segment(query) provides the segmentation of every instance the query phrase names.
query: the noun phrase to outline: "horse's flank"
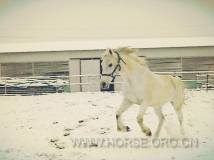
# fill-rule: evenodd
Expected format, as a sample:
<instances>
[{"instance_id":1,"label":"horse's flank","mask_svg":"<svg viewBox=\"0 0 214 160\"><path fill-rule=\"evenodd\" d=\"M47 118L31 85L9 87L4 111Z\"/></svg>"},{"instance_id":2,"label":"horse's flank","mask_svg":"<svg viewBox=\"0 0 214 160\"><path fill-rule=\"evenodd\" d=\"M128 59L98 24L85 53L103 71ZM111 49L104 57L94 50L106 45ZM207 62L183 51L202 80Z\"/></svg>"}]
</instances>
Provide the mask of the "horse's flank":
<instances>
[{"instance_id":1,"label":"horse's flank","mask_svg":"<svg viewBox=\"0 0 214 160\"><path fill-rule=\"evenodd\" d=\"M146 105L149 105L154 107L158 107L163 105L169 101L171 102L176 94L176 91L180 88L184 89L184 86L182 81L178 77L174 77L170 75L158 75L150 71L148 67L147 62L145 58L138 57L135 53L136 49L129 49L126 47L122 48L124 49L119 49L121 56L127 64L123 64L123 68L122 73L123 78L126 82L125 85L128 83L128 92L133 92L131 93L138 97L143 97L138 99L138 103L146 103ZM183 99L179 99L181 100L180 104L183 104L184 97ZM125 88L124 92L127 92L127 86L123 87ZM140 95L136 95L135 91L132 89L136 90L137 94L141 94ZM142 99L142 102L139 101Z\"/></svg>"}]
</instances>

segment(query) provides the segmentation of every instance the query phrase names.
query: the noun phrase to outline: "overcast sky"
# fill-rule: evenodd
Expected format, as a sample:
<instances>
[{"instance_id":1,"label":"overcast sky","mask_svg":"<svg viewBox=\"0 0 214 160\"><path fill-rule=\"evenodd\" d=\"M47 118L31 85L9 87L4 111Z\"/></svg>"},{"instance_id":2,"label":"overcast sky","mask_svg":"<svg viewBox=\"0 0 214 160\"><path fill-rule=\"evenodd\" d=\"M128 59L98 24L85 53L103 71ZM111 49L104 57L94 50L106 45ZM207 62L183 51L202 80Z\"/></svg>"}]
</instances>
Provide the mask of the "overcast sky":
<instances>
[{"instance_id":1,"label":"overcast sky","mask_svg":"<svg viewBox=\"0 0 214 160\"><path fill-rule=\"evenodd\" d=\"M49 41L67 41L93 39L105 39L128 38L149 38L172 37L187 37L210 36L214 36L214 0L139 0L0 0L0 43L13 42L26 42Z\"/></svg>"}]
</instances>

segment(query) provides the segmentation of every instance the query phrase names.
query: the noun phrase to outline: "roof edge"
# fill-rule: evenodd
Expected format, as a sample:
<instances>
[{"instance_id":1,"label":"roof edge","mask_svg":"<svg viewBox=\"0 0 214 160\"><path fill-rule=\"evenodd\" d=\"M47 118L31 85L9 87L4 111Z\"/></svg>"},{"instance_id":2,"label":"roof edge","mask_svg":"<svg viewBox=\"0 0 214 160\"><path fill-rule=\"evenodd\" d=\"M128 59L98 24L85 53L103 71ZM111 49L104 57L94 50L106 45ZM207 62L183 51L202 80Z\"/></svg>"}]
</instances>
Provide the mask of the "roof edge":
<instances>
[{"instance_id":1,"label":"roof edge","mask_svg":"<svg viewBox=\"0 0 214 160\"><path fill-rule=\"evenodd\" d=\"M99 50L107 48L114 48L120 46L129 46L135 48L157 48L178 47L195 47L210 46L214 46L214 37L180 37L178 38L154 38L132 39L113 39L91 40L84 40L70 41L48 42L16 43L0 43L0 53L4 53L33 52L56 51L62 51L83 50Z\"/></svg>"}]
</instances>

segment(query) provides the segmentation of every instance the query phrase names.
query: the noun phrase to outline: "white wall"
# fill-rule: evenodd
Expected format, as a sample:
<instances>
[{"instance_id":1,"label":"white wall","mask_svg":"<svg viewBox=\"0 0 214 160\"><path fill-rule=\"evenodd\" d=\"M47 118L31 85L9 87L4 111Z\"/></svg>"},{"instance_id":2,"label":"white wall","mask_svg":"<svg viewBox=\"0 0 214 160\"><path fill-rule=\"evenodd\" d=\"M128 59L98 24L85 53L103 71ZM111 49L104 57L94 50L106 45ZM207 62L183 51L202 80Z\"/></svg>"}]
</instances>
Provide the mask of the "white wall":
<instances>
[{"instance_id":1,"label":"white wall","mask_svg":"<svg viewBox=\"0 0 214 160\"><path fill-rule=\"evenodd\" d=\"M105 51L101 50L94 50L92 51L72 51L52 52L36 52L16 53L1 53L0 56L0 63L4 63L23 62L34 62L55 61L67 61L71 58L96 58L101 56L101 54ZM195 57L200 56L198 57L207 56L214 56L214 47L185 47L181 48L169 48L143 49L139 49L139 54L137 55L150 57L152 58L159 57Z\"/></svg>"}]
</instances>

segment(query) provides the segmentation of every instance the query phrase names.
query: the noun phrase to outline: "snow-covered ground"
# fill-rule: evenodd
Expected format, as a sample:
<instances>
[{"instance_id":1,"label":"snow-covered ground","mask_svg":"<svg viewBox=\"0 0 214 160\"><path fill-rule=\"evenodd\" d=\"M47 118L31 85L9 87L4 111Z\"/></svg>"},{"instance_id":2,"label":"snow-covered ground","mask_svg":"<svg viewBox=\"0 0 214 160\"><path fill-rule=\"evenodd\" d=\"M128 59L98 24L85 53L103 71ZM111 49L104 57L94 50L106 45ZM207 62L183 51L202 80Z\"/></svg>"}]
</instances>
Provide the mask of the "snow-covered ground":
<instances>
[{"instance_id":1,"label":"snow-covered ground","mask_svg":"<svg viewBox=\"0 0 214 160\"><path fill-rule=\"evenodd\" d=\"M140 159L146 159L150 160L157 159L171 160L178 159L196 159L211 160L214 156L214 91L207 92L203 91L187 91L186 105L184 105L184 119L185 137L198 140L198 147L181 148L148 146L139 148L129 147L107 147L101 148L99 143L93 142L86 148L80 148L74 147L74 138L102 138L106 139L119 138L121 140L137 138L146 138L137 125L136 118L139 107L135 105L127 111L123 117L124 122L131 128L131 132L123 133L117 132L116 125L115 112L122 99L121 93L76 93L56 94L37 96L0 96L0 160L55 160L96 159L100 160L129 159L135 160ZM171 137L180 138L178 123L175 115L170 105L167 104L163 109L166 116L166 121L163 129L159 138L169 139ZM157 119L150 107L145 117L145 123L154 131L157 125ZM150 141L152 137L147 140Z\"/></svg>"}]
</instances>

